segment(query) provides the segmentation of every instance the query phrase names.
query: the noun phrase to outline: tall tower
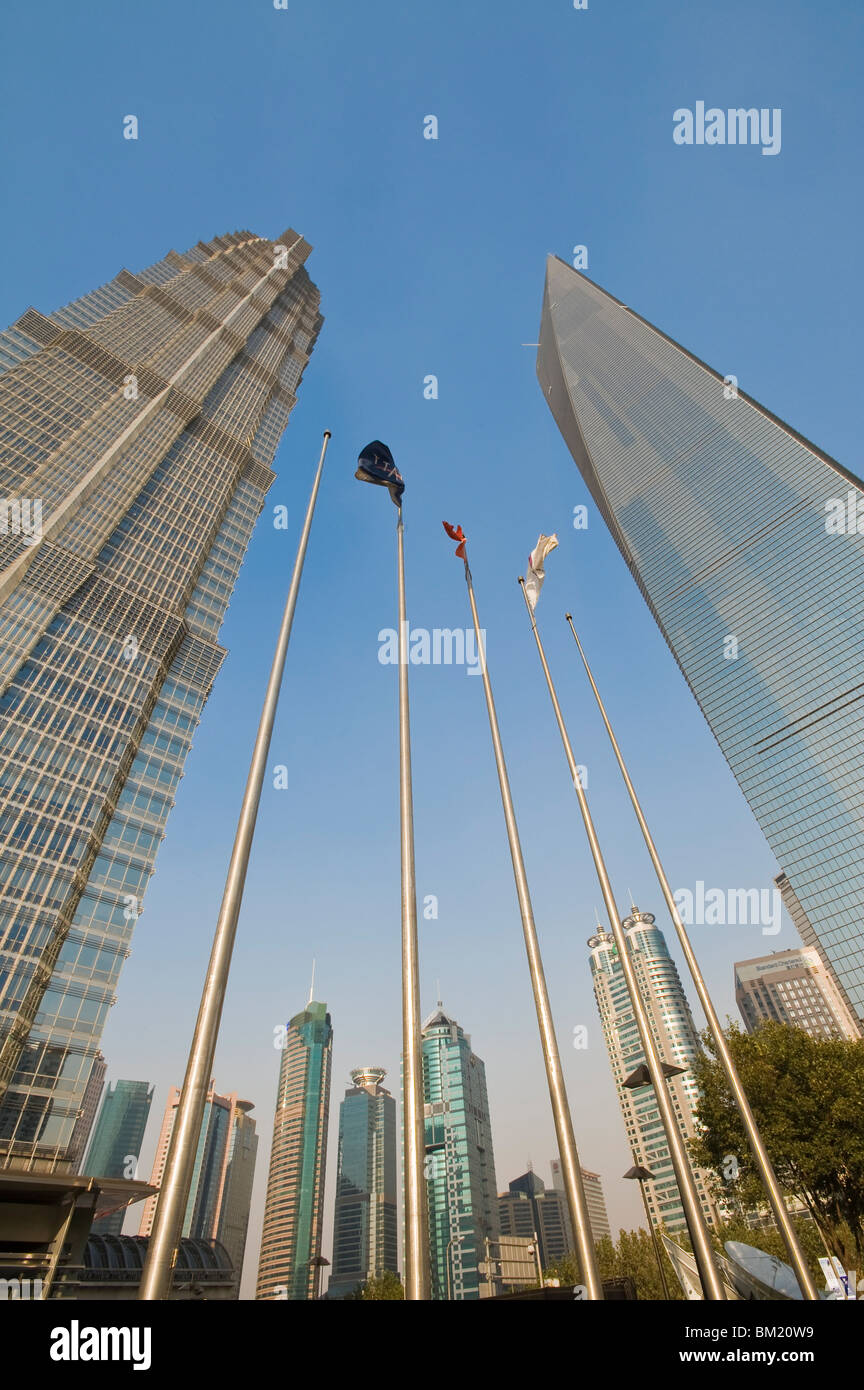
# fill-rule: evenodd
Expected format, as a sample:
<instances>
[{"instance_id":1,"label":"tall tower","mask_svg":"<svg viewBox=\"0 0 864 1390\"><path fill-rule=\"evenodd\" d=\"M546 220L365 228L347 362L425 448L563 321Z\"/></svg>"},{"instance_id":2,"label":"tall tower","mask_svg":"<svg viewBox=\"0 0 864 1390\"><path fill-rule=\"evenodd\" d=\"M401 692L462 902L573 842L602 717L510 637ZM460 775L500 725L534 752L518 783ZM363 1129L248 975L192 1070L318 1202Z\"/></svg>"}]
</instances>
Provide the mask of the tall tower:
<instances>
[{"instance_id":1,"label":"tall tower","mask_svg":"<svg viewBox=\"0 0 864 1390\"><path fill-rule=\"evenodd\" d=\"M208 1093L195 1158L191 1187L180 1235L186 1237L218 1240L229 1253L235 1271L238 1291L242 1272L258 1142L255 1123L249 1115L254 1105L235 1094L219 1095L212 1084ZM179 1087L172 1087L167 1102L150 1180L152 1186L161 1187L181 1092ZM145 1202L139 1232L141 1237L149 1237L152 1231L157 1199L156 1195Z\"/></svg>"},{"instance_id":2,"label":"tall tower","mask_svg":"<svg viewBox=\"0 0 864 1390\"><path fill-rule=\"evenodd\" d=\"M320 1286L323 1193L324 1188L332 1054L332 1025L324 1003L312 1002L287 1025L283 1043L259 1263L256 1298L260 1300L286 1299L305 1300L316 1297Z\"/></svg>"},{"instance_id":3,"label":"tall tower","mask_svg":"<svg viewBox=\"0 0 864 1390\"><path fill-rule=\"evenodd\" d=\"M427 1196L428 1202L433 1299L474 1300L487 1291L478 1266L487 1259L486 1240L498 1240L499 1228L496 1178L484 1062L472 1052L470 1037L440 1008L425 1021L422 1031Z\"/></svg>"},{"instance_id":4,"label":"tall tower","mask_svg":"<svg viewBox=\"0 0 864 1390\"><path fill-rule=\"evenodd\" d=\"M622 1083L645 1060L613 934L599 931L588 940L595 996L634 1163L649 1169L654 1179L644 1187L650 1219L654 1225L664 1225L673 1231L687 1227L666 1139L651 1084L631 1090ZM623 925L639 988L662 1060L686 1070L668 1081L681 1134L687 1139L695 1134L694 1109L700 1095L691 1071L700 1049L698 1036L678 972L652 914L634 909ZM696 1169L696 1183L706 1220L712 1225L717 1219L717 1210L709 1189L708 1175Z\"/></svg>"},{"instance_id":5,"label":"tall tower","mask_svg":"<svg viewBox=\"0 0 864 1390\"><path fill-rule=\"evenodd\" d=\"M0 339L0 847L0 1166L67 1172L73 1162L71 1140L103 1029L198 720L225 654L216 639L245 551L274 475L270 467L320 326L319 297L303 266L311 247L289 229L277 244L244 231L203 242L135 274L123 269L109 283L47 317L31 308Z\"/></svg>"},{"instance_id":6,"label":"tall tower","mask_svg":"<svg viewBox=\"0 0 864 1390\"><path fill-rule=\"evenodd\" d=\"M553 415L596 503L727 760L851 1004L864 1017L864 818L859 769L864 733L864 626L859 599L864 585L864 482L708 366L561 260L549 258L536 370Z\"/></svg>"},{"instance_id":7,"label":"tall tower","mask_svg":"<svg viewBox=\"0 0 864 1390\"><path fill-rule=\"evenodd\" d=\"M381 1085L386 1074L384 1068L368 1067L351 1071L352 1083L340 1105L339 1142L332 1267L328 1290L329 1297L344 1298L361 1283L390 1271L398 1272L397 1235L396 1105L393 1096Z\"/></svg>"},{"instance_id":8,"label":"tall tower","mask_svg":"<svg viewBox=\"0 0 864 1390\"><path fill-rule=\"evenodd\" d=\"M81 1110L72 1132L70 1143L70 1158L77 1171L81 1171L81 1165L96 1117L107 1071L107 1065L103 1054L99 1052L93 1062L84 1093Z\"/></svg>"},{"instance_id":9,"label":"tall tower","mask_svg":"<svg viewBox=\"0 0 864 1390\"><path fill-rule=\"evenodd\" d=\"M86 1175L97 1177L130 1178L137 1176L137 1167L155 1088L145 1081L118 1080L113 1087L109 1085L104 1097L82 1172ZM121 1234L126 1208L97 1220L93 1226L94 1234Z\"/></svg>"}]
</instances>

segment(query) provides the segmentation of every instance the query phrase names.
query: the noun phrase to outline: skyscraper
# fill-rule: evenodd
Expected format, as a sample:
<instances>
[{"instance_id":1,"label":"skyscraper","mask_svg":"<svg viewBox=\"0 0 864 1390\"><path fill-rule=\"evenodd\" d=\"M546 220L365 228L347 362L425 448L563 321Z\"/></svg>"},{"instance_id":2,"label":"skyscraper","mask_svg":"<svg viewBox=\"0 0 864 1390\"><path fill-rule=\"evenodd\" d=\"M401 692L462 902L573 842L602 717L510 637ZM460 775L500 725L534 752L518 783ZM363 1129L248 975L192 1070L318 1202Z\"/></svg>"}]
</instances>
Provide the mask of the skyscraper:
<instances>
[{"instance_id":1,"label":"skyscraper","mask_svg":"<svg viewBox=\"0 0 864 1390\"><path fill-rule=\"evenodd\" d=\"M216 639L253 528L274 475L270 467L320 326L319 295L302 265L312 248L291 230L277 244L241 231L169 255L137 275L123 270L107 284L49 316L30 308L0 339L0 886L0 1165L66 1171L72 1164L71 1140L108 1012L198 720L225 654Z\"/></svg>"},{"instance_id":2,"label":"skyscraper","mask_svg":"<svg viewBox=\"0 0 864 1390\"><path fill-rule=\"evenodd\" d=\"M440 1008L425 1021L422 1031L427 1199L428 1203L433 1299L475 1300L481 1296L480 1266L486 1259L486 1239L498 1240L497 1190L484 1062L472 1052L470 1037Z\"/></svg>"},{"instance_id":3,"label":"skyscraper","mask_svg":"<svg viewBox=\"0 0 864 1390\"><path fill-rule=\"evenodd\" d=\"M255 1122L249 1115L254 1105L235 1094L219 1095L211 1083L207 1098L197 1147L189 1196L180 1235L187 1237L218 1240L228 1252L236 1273L238 1292L244 1257L258 1141ZM164 1114L150 1181L156 1187L161 1187L181 1091L172 1086ZM150 1237L158 1198L152 1197L145 1202L139 1232L141 1237Z\"/></svg>"},{"instance_id":4,"label":"skyscraper","mask_svg":"<svg viewBox=\"0 0 864 1390\"><path fill-rule=\"evenodd\" d=\"M864 743L864 628L857 599L864 582L864 482L741 391L733 377L723 377L564 262L549 258L536 371L552 413L593 497L843 988L858 1016L864 1016L864 829L859 751Z\"/></svg>"},{"instance_id":5,"label":"skyscraper","mask_svg":"<svg viewBox=\"0 0 864 1390\"><path fill-rule=\"evenodd\" d=\"M384 1068L368 1067L351 1071L352 1083L340 1105L338 1156L332 1266L328 1290L329 1297L343 1298L368 1279L380 1277L386 1271L398 1272L397 1233L396 1101L383 1086Z\"/></svg>"},{"instance_id":6,"label":"skyscraper","mask_svg":"<svg viewBox=\"0 0 864 1390\"><path fill-rule=\"evenodd\" d=\"M611 1237L611 1231L602 1184L601 1175L582 1168L582 1175L592 1234L595 1244L601 1239ZM553 1189L563 1195L565 1191L560 1159L555 1158L550 1161Z\"/></svg>"},{"instance_id":7,"label":"skyscraper","mask_svg":"<svg viewBox=\"0 0 864 1390\"><path fill-rule=\"evenodd\" d=\"M305 1300L316 1297L320 1287L322 1223L332 1052L332 1025L325 1003L311 1002L287 1024L283 1043L258 1271L256 1298L260 1300L286 1299Z\"/></svg>"},{"instance_id":8,"label":"skyscraper","mask_svg":"<svg viewBox=\"0 0 864 1390\"><path fill-rule=\"evenodd\" d=\"M686 1224L667 1142L651 1084L631 1090L622 1083L645 1059L613 934L599 931L588 941L595 996L629 1142L635 1163L649 1170L654 1180L645 1184L645 1194L651 1221L673 1230L684 1229ZM623 925L641 995L662 1060L686 1070L668 1081L681 1134L688 1140L695 1133L694 1112L699 1094L691 1069L699 1051L698 1036L678 972L652 914L634 909ZM708 1175L696 1168L696 1183L707 1222L715 1223L718 1211L710 1191Z\"/></svg>"},{"instance_id":9,"label":"skyscraper","mask_svg":"<svg viewBox=\"0 0 864 1390\"><path fill-rule=\"evenodd\" d=\"M545 1183L532 1169L518 1178L510 1182L508 1193L498 1195L498 1212L501 1237L512 1236L536 1239L541 1268L545 1270L574 1250L573 1234L564 1192L546 1188Z\"/></svg>"},{"instance_id":10,"label":"skyscraper","mask_svg":"<svg viewBox=\"0 0 864 1390\"><path fill-rule=\"evenodd\" d=\"M138 1177L137 1166L155 1088L145 1081L119 1080L106 1090L82 1171L86 1175L98 1177L133 1178ZM94 1221L93 1233L120 1235L125 1214L125 1208Z\"/></svg>"},{"instance_id":11,"label":"skyscraper","mask_svg":"<svg viewBox=\"0 0 864 1390\"><path fill-rule=\"evenodd\" d=\"M734 967L736 1000L748 1031L753 1032L762 1022L774 1020L801 1029L818 1038L838 1037L858 1040L861 1035L858 1025L829 973L825 969L817 951L812 948L797 948L737 963Z\"/></svg>"},{"instance_id":12,"label":"skyscraper","mask_svg":"<svg viewBox=\"0 0 864 1390\"><path fill-rule=\"evenodd\" d=\"M85 1089L80 1112L73 1129L70 1144L70 1159L76 1171L81 1171L80 1167L86 1150L98 1109L107 1070L107 1065L103 1054L99 1052L94 1059Z\"/></svg>"}]
</instances>

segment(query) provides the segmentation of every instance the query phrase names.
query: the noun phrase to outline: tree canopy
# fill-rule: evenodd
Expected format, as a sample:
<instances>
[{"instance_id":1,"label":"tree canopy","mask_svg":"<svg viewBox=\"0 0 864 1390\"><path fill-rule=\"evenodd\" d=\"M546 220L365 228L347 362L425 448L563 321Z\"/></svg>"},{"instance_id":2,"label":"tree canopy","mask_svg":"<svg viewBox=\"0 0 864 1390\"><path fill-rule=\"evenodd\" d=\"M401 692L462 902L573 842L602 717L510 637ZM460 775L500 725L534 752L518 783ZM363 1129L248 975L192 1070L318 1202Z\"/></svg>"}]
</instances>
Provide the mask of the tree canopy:
<instances>
[{"instance_id":1,"label":"tree canopy","mask_svg":"<svg viewBox=\"0 0 864 1390\"><path fill-rule=\"evenodd\" d=\"M769 1021L749 1035L733 1023L725 1030L729 1048L781 1187L804 1202L831 1250L847 1264L864 1261L864 1040L818 1039L787 1025ZM690 1145L695 1162L730 1177L725 1184L725 1195L741 1212L765 1205L765 1194L710 1034L703 1035L705 1050L693 1068L701 1094L695 1117L702 1129Z\"/></svg>"}]
</instances>

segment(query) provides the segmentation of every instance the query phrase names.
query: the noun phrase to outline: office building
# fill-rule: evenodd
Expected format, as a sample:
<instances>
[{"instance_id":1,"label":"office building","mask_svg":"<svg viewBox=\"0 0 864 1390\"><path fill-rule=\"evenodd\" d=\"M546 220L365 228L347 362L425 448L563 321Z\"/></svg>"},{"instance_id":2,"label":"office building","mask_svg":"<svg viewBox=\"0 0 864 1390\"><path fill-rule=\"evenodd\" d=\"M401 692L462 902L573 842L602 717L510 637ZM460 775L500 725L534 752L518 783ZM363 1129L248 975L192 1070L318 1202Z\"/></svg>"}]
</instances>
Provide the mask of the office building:
<instances>
[{"instance_id":1,"label":"office building","mask_svg":"<svg viewBox=\"0 0 864 1390\"><path fill-rule=\"evenodd\" d=\"M82 1101L81 1109L72 1132L69 1150L70 1162L75 1172L80 1171L98 1109L107 1070L107 1065L103 1054L100 1051L94 1059Z\"/></svg>"},{"instance_id":2,"label":"office building","mask_svg":"<svg viewBox=\"0 0 864 1390\"><path fill-rule=\"evenodd\" d=\"M803 1030L814 1037L860 1039L860 1032L857 1023L815 949L803 947L779 952L737 963L734 967L736 1000L748 1032L752 1032L764 1021L778 1021Z\"/></svg>"},{"instance_id":3,"label":"office building","mask_svg":"<svg viewBox=\"0 0 864 1390\"><path fill-rule=\"evenodd\" d=\"M217 637L254 526L274 476L271 465L319 329L318 293L303 267L310 246L290 230L277 243L240 231L165 257L136 275L122 269L111 281L49 316L30 308L0 338L0 961L0 1167L62 1174L74 1165L72 1140L107 1017L198 721L225 653Z\"/></svg>"},{"instance_id":4,"label":"office building","mask_svg":"<svg viewBox=\"0 0 864 1390\"><path fill-rule=\"evenodd\" d=\"M147 1081L118 1080L113 1087L109 1085L104 1097L82 1172L88 1176L138 1179L138 1164L154 1091ZM94 1221L94 1234L120 1236L126 1209L121 1208L116 1212Z\"/></svg>"},{"instance_id":5,"label":"office building","mask_svg":"<svg viewBox=\"0 0 864 1390\"><path fill-rule=\"evenodd\" d=\"M645 1060L613 934L599 931L588 941L594 990L619 1101L634 1162L648 1170L654 1178L644 1188L650 1219L654 1225L665 1225L671 1232L687 1227L666 1138L651 1084L630 1090L623 1083ZM694 1111L700 1095L691 1070L699 1051L699 1039L678 972L652 914L634 909L623 925L638 986L662 1060L685 1070L668 1081L680 1132L686 1141L695 1133ZM707 1223L716 1223L719 1214L711 1192L712 1178L698 1167L693 1172Z\"/></svg>"},{"instance_id":6,"label":"office building","mask_svg":"<svg viewBox=\"0 0 864 1390\"><path fill-rule=\"evenodd\" d=\"M486 1241L498 1238L498 1209L494 1159L484 1062L472 1052L470 1036L439 1007L425 1022L421 1031L424 1093L425 1165L430 1237L431 1288L433 1299L474 1300L490 1293L479 1267L486 1263Z\"/></svg>"},{"instance_id":7,"label":"office building","mask_svg":"<svg viewBox=\"0 0 864 1390\"><path fill-rule=\"evenodd\" d=\"M864 746L864 618L858 598L864 588L864 482L742 391L732 375L721 375L564 262L549 258L536 371L551 411L608 528L664 636L858 1019L864 1016L864 827L860 749Z\"/></svg>"},{"instance_id":8,"label":"office building","mask_svg":"<svg viewBox=\"0 0 864 1390\"><path fill-rule=\"evenodd\" d=\"M326 1004L312 1001L291 1020L284 1033L258 1271L256 1299L310 1300L319 1296L324 1258L321 1251L323 1198L325 1181L333 1032Z\"/></svg>"},{"instance_id":9,"label":"office building","mask_svg":"<svg viewBox=\"0 0 864 1390\"><path fill-rule=\"evenodd\" d=\"M386 1073L383 1068L369 1067L351 1071L352 1083L340 1105L338 1155L332 1264L327 1297L344 1298L367 1280L380 1277L387 1271L398 1272L397 1236L398 1210L396 1149L396 1101L382 1084Z\"/></svg>"},{"instance_id":10,"label":"office building","mask_svg":"<svg viewBox=\"0 0 864 1390\"><path fill-rule=\"evenodd\" d=\"M215 1240L226 1250L236 1272L238 1288L243 1264L258 1143L255 1122L249 1115L254 1105L235 1094L219 1095L212 1084L208 1092L197 1146L189 1195L180 1235L203 1240ZM172 1087L167 1102L150 1180L152 1186L161 1187L180 1097L180 1088ZM148 1238L152 1232L158 1198L152 1197L145 1202L138 1235Z\"/></svg>"},{"instance_id":11,"label":"office building","mask_svg":"<svg viewBox=\"0 0 864 1390\"><path fill-rule=\"evenodd\" d=\"M595 1244L603 1238L611 1238L611 1231L600 1174L582 1168L583 1186L585 1193L593 1239ZM550 1162L553 1189L564 1196L563 1174L559 1158L553 1158Z\"/></svg>"}]
</instances>

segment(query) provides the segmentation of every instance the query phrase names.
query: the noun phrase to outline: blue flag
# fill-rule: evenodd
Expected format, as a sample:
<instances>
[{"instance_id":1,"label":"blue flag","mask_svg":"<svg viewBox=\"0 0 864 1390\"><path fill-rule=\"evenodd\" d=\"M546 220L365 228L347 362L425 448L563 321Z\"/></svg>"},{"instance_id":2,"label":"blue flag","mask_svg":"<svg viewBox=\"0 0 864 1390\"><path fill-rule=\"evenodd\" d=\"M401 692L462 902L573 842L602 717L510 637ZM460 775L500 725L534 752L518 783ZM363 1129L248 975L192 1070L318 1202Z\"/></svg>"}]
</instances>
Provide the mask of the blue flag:
<instances>
[{"instance_id":1,"label":"blue flag","mask_svg":"<svg viewBox=\"0 0 864 1390\"><path fill-rule=\"evenodd\" d=\"M367 445L360 455L354 478L387 487L395 505L400 506L405 484L396 466L389 448L381 442L376 440Z\"/></svg>"}]
</instances>

